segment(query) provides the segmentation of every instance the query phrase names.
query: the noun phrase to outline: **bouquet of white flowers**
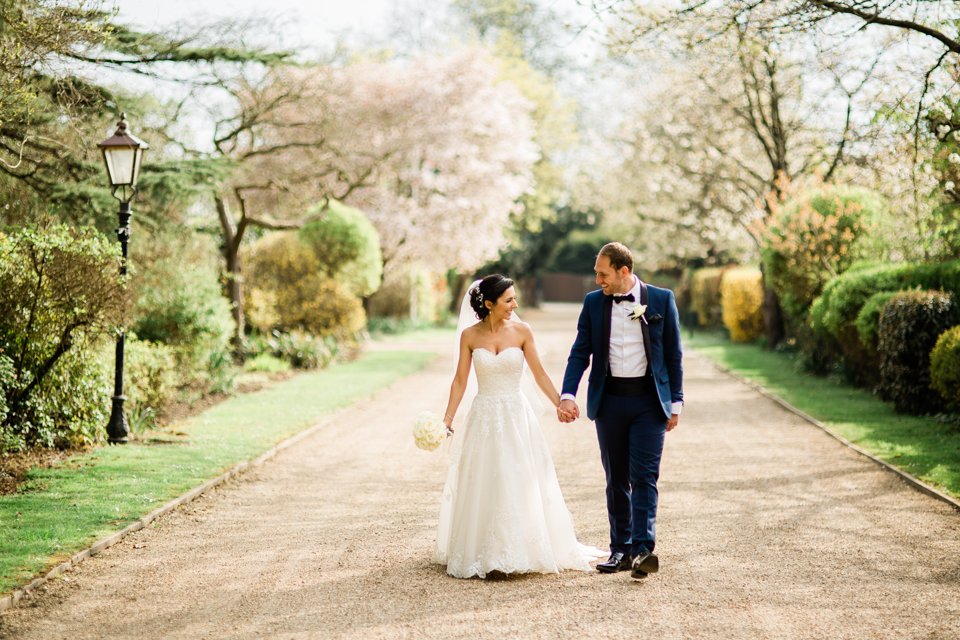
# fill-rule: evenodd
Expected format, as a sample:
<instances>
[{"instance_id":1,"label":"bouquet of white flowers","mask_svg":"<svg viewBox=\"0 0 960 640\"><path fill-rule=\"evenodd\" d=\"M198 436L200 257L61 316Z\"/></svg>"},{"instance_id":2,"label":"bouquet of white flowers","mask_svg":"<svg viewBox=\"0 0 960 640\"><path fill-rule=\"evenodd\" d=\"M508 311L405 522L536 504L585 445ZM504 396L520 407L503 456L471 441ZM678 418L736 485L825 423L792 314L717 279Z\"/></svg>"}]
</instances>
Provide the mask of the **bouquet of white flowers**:
<instances>
[{"instance_id":1,"label":"bouquet of white flowers","mask_svg":"<svg viewBox=\"0 0 960 640\"><path fill-rule=\"evenodd\" d=\"M414 440L417 447L429 451L435 450L443 441L446 437L452 433L437 415L431 412L423 412L418 417L414 424L413 431Z\"/></svg>"}]
</instances>

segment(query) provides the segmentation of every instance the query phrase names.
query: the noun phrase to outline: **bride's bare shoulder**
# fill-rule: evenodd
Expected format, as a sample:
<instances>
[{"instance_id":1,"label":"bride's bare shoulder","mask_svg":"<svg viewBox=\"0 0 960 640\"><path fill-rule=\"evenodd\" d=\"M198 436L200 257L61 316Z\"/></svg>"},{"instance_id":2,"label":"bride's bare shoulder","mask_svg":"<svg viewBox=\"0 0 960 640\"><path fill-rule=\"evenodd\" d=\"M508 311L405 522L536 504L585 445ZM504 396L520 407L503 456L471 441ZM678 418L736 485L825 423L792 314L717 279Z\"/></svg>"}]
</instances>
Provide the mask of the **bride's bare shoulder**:
<instances>
[{"instance_id":1,"label":"bride's bare shoulder","mask_svg":"<svg viewBox=\"0 0 960 640\"><path fill-rule=\"evenodd\" d=\"M510 323L511 328L516 331L520 334L525 337L532 336L533 331L529 324L521 320L511 320Z\"/></svg>"},{"instance_id":2,"label":"bride's bare shoulder","mask_svg":"<svg viewBox=\"0 0 960 640\"><path fill-rule=\"evenodd\" d=\"M480 322L479 322L464 329L461 338L461 342L466 343L468 346L473 344L476 337L479 334Z\"/></svg>"}]
</instances>

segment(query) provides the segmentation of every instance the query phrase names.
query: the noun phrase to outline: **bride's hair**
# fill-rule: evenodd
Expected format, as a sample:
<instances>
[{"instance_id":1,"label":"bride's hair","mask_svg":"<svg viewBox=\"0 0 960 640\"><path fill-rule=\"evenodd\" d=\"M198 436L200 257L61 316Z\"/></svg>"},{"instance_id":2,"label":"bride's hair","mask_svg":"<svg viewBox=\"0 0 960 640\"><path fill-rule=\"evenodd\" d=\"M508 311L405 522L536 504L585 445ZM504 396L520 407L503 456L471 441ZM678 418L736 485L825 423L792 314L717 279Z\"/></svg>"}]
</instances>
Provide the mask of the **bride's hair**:
<instances>
[{"instance_id":1,"label":"bride's hair","mask_svg":"<svg viewBox=\"0 0 960 640\"><path fill-rule=\"evenodd\" d=\"M483 278L478 285L469 290L470 304L479 319L482 320L488 316L490 311L484 304L485 301L489 301L495 305L497 301L507 289L514 286L514 281L500 274L492 274Z\"/></svg>"}]
</instances>

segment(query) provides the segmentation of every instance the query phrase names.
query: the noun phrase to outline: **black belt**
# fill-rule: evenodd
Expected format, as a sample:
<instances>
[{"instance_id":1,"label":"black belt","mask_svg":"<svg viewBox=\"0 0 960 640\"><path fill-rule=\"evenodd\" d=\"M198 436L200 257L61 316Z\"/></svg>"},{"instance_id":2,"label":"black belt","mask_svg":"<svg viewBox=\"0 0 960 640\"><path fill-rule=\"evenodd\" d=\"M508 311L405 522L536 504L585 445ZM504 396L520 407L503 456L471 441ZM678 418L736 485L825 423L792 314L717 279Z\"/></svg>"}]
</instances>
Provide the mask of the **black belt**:
<instances>
[{"instance_id":1,"label":"black belt","mask_svg":"<svg viewBox=\"0 0 960 640\"><path fill-rule=\"evenodd\" d=\"M604 384L604 392L613 395L623 395L630 396L641 395L649 391L652 376L648 375L640 377L624 377L606 376Z\"/></svg>"}]
</instances>

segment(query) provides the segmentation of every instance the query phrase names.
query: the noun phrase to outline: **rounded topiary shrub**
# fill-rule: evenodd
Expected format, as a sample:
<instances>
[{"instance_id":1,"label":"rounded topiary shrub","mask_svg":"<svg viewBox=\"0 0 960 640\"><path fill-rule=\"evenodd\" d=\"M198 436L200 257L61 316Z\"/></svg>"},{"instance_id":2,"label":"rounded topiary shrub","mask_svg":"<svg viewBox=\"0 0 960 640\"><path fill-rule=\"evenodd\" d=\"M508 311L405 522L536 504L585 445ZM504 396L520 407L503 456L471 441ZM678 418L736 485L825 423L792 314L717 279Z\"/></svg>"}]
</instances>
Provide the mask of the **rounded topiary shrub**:
<instances>
[{"instance_id":1,"label":"rounded topiary shrub","mask_svg":"<svg viewBox=\"0 0 960 640\"><path fill-rule=\"evenodd\" d=\"M762 274L758 268L746 267L737 267L727 270L723 275L720 286L721 296L722 317L724 325L729 331L731 340L735 342L750 342L762 335L764 326L761 310L763 299Z\"/></svg>"},{"instance_id":2,"label":"rounded topiary shrub","mask_svg":"<svg viewBox=\"0 0 960 640\"><path fill-rule=\"evenodd\" d=\"M930 355L930 371L931 383L944 400L946 405L954 411L960 411L960 324L944 332L938 339L935 346Z\"/></svg>"},{"instance_id":3,"label":"rounded topiary shrub","mask_svg":"<svg viewBox=\"0 0 960 640\"><path fill-rule=\"evenodd\" d=\"M897 412L920 414L935 412L943 408L937 393L932 392L930 355L940 335L948 328L957 323L957 309L950 295L941 291L914 291L898 293L891 298L881 311L878 334L878 346L880 354L881 396L893 402Z\"/></svg>"},{"instance_id":4,"label":"rounded topiary shrub","mask_svg":"<svg viewBox=\"0 0 960 640\"><path fill-rule=\"evenodd\" d=\"M325 208L310 211L318 217L304 226L299 232L299 237L314 253L320 273L330 279L337 280L349 292L361 298L366 297L378 290L381 284L383 261L379 237L375 228L362 211L345 205L332 199Z\"/></svg>"}]
</instances>

